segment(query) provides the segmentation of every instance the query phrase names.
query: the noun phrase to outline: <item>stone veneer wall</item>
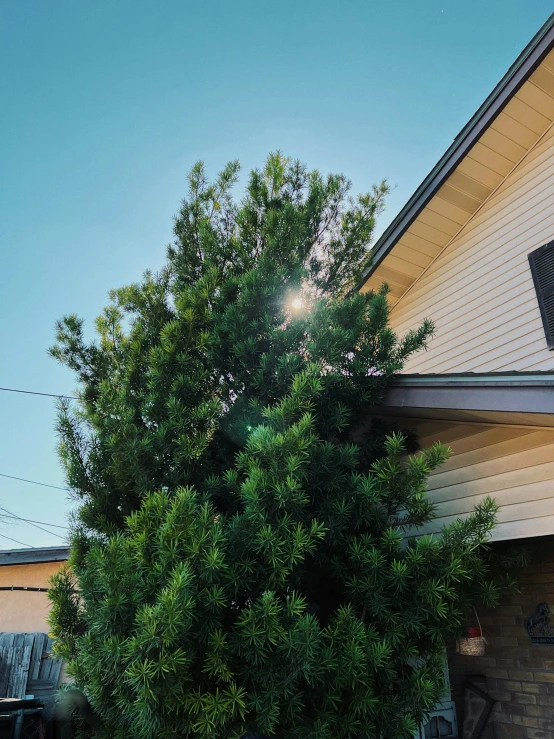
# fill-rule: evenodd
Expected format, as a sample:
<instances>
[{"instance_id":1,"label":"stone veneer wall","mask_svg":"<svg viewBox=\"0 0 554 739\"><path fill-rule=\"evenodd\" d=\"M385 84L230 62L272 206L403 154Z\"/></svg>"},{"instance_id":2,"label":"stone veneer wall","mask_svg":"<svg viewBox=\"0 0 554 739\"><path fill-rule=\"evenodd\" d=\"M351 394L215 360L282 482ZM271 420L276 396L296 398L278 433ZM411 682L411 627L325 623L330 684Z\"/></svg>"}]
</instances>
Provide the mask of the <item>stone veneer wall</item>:
<instances>
[{"instance_id":1,"label":"stone veneer wall","mask_svg":"<svg viewBox=\"0 0 554 739\"><path fill-rule=\"evenodd\" d=\"M489 721L493 721L495 739L552 739L554 735L554 645L542 646L531 644L524 625L525 619L533 613L540 602L548 603L551 613L551 624L554 625L554 540L542 540L534 551L533 562L519 576L521 592L505 600L497 609L479 615L488 644L486 656L478 658L451 654L449 660L452 697L457 706L460 737L463 717L463 684L465 675L477 674L486 675L488 692L495 702Z\"/></svg>"}]
</instances>

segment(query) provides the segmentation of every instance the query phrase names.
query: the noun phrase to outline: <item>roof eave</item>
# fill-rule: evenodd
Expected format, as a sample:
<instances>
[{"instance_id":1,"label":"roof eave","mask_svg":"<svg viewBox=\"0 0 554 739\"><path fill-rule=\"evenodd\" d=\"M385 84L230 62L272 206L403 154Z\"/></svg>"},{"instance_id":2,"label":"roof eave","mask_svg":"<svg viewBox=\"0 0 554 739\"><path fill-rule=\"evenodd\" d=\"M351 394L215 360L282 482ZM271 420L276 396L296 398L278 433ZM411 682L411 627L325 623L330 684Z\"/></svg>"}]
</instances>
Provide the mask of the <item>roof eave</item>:
<instances>
[{"instance_id":1,"label":"roof eave","mask_svg":"<svg viewBox=\"0 0 554 739\"><path fill-rule=\"evenodd\" d=\"M384 413L399 416L404 410L413 416L415 408L423 414L431 411L435 414L440 411L457 412L466 417L468 413L480 414L485 419L487 414L502 414L522 417L526 424L547 425L554 425L554 373L529 373L525 375L507 373L509 374L485 375L408 375L399 377L392 383L382 404L371 411L376 414Z\"/></svg>"}]
</instances>

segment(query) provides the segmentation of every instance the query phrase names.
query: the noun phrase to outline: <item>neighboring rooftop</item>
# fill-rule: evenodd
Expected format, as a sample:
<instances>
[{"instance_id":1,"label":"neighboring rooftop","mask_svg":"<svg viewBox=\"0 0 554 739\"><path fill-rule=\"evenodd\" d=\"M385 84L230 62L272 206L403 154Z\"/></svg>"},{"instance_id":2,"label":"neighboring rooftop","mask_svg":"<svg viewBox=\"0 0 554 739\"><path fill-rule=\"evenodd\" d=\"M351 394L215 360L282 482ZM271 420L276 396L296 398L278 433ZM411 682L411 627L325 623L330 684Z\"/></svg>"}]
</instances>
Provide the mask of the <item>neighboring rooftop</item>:
<instances>
[{"instance_id":1,"label":"neighboring rooftop","mask_svg":"<svg viewBox=\"0 0 554 739\"><path fill-rule=\"evenodd\" d=\"M70 546L52 546L50 547L44 547L4 550L0 550L0 565L27 564L47 562L65 561L69 559Z\"/></svg>"},{"instance_id":2,"label":"neighboring rooftop","mask_svg":"<svg viewBox=\"0 0 554 739\"><path fill-rule=\"evenodd\" d=\"M451 146L373 247L373 261L359 287L362 292L377 288L384 282L389 283L391 303L395 304L454 238L518 164L540 140L554 121L554 13L532 40L483 104L456 138Z\"/></svg>"}]
</instances>

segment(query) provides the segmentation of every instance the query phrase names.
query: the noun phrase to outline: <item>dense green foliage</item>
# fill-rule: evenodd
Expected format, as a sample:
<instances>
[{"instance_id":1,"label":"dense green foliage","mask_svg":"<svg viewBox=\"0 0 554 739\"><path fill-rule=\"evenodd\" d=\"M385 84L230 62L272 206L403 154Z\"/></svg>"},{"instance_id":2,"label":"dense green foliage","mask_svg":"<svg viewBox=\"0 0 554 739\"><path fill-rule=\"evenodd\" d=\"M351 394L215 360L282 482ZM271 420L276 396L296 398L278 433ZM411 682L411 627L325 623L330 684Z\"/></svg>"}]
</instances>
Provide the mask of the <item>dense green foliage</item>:
<instances>
[{"instance_id":1,"label":"dense green foliage","mask_svg":"<svg viewBox=\"0 0 554 739\"><path fill-rule=\"evenodd\" d=\"M441 537L406 541L406 534L434 515L425 493L427 474L443 462L448 451L439 445L409 456L406 437L370 420L370 413L411 354L423 348L433 329L429 321L400 339L389 327L386 292L360 294L352 290L365 267L375 221L387 192L384 184L353 200L344 176L324 177L276 154L250 176L245 197L238 204L232 197L239 166L230 163L212 185L199 164L191 172L189 193L175 221L175 237L163 271L115 292L97 324L98 340L86 342L81 322L72 315L60 322L53 355L75 371L80 389L79 407L61 406L59 426L61 455L79 510L73 541L71 568L54 578L52 624L59 652L101 719L100 737L231 739L252 728L283 739L407 739L441 694L443 645L461 628L467 608L477 599L493 605L506 584L491 577L488 550L482 546L494 524L495 504L486 500L472 517L448 527Z\"/></svg>"}]
</instances>

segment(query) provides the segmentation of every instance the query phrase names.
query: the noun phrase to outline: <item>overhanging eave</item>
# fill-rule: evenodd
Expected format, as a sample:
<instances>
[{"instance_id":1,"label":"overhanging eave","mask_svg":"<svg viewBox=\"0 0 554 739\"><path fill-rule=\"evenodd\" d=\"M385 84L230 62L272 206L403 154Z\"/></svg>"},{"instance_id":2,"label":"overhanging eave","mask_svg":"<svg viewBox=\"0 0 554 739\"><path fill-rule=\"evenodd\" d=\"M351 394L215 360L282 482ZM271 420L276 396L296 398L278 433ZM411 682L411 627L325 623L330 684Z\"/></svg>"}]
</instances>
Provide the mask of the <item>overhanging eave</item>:
<instances>
[{"instance_id":1,"label":"overhanging eave","mask_svg":"<svg viewBox=\"0 0 554 739\"><path fill-rule=\"evenodd\" d=\"M547 373L522 375L517 373L512 375L482 375L402 376L393 382L382 404L373 409L373 414L386 416L408 418L422 418L466 422L499 423L536 426L554 427L554 374Z\"/></svg>"}]
</instances>

